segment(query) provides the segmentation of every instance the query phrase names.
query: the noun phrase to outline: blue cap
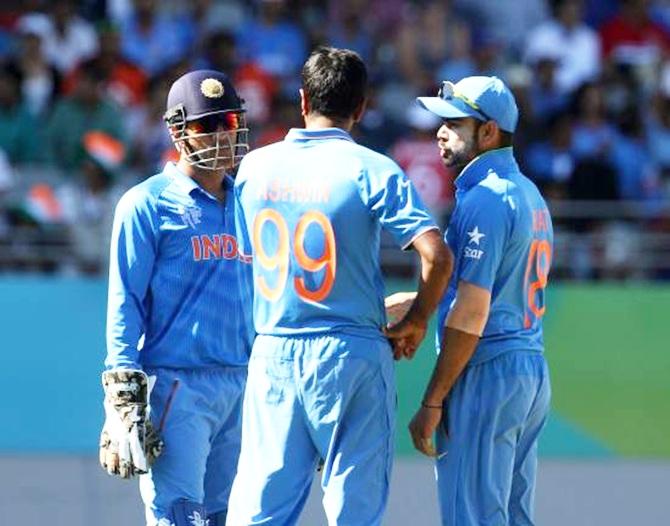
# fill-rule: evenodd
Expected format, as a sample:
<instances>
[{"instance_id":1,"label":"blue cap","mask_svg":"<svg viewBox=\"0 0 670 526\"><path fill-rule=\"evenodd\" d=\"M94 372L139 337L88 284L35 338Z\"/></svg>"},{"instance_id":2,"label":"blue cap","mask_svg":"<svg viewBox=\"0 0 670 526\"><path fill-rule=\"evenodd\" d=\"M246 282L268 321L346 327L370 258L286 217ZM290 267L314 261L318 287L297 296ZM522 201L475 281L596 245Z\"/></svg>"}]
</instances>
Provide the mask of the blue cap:
<instances>
[{"instance_id":1,"label":"blue cap","mask_svg":"<svg viewBox=\"0 0 670 526\"><path fill-rule=\"evenodd\" d=\"M518 108L513 94L503 81L493 76L469 76L454 84L448 81L444 81L436 97L417 97L417 103L427 110L445 119L472 117L483 121L494 120L501 129L507 132L513 133L517 125L519 114Z\"/></svg>"},{"instance_id":2,"label":"blue cap","mask_svg":"<svg viewBox=\"0 0 670 526\"><path fill-rule=\"evenodd\" d=\"M213 70L197 70L185 74L176 80L172 85L168 94L166 118L178 109L184 113L187 121L194 120L207 115L224 111L241 110L242 102L228 77L224 73Z\"/></svg>"}]
</instances>

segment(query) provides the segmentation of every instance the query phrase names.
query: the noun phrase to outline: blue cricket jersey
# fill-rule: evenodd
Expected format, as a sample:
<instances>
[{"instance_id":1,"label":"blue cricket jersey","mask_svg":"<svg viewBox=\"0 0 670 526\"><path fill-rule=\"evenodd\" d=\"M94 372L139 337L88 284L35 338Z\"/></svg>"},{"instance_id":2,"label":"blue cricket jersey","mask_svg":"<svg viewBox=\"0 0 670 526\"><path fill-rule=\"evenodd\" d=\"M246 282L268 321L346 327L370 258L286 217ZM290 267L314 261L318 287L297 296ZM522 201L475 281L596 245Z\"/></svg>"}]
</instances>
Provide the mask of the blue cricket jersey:
<instances>
[{"instance_id":1,"label":"blue cricket jersey","mask_svg":"<svg viewBox=\"0 0 670 526\"><path fill-rule=\"evenodd\" d=\"M253 253L254 295L254 321L257 334L285 335L333 332L378 336L385 323L384 286L379 261L380 230L388 230L400 247L407 248L416 237L428 230L437 228L412 185L397 164L387 157L357 144L342 129L329 128L317 130L291 129L284 141L250 152L242 161L235 184L236 196L242 206L237 208L240 242Z\"/></svg>"},{"instance_id":2,"label":"blue cricket jersey","mask_svg":"<svg viewBox=\"0 0 670 526\"><path fill-rule=\"evenodd\" d=\"M232 180L225 178L226 197L223 203L205 191L192 179L181 173L174 164L168 163L162 172L133 187L120 200L117 206L112 230L107 320L107 367L154 367L193 368L247 365L253 334L250 307L252 294L251 265L240 257L235 231L235 204Z\"/></svg>"},{"instance_id":3,"label":"blue cricket jersey","mask_svg":"<svg viewBox=\"0 0 670 526\"><path fill-rule=\"evenodd\" d=\"M552 258L553 232L551 218L545 202L534 184L521 173L510 147L486 152L469 163L456 180L456 205L450 220L445 238L454 255L455 265L450 284L438 310L437 346L441 348L442 328L455 298L458 284L462 280L491 291L490 315L470 364L480 363L507 351L518 350L543 351L542 317L545 310L545 289Z\"/></svg>"}]
</instances>

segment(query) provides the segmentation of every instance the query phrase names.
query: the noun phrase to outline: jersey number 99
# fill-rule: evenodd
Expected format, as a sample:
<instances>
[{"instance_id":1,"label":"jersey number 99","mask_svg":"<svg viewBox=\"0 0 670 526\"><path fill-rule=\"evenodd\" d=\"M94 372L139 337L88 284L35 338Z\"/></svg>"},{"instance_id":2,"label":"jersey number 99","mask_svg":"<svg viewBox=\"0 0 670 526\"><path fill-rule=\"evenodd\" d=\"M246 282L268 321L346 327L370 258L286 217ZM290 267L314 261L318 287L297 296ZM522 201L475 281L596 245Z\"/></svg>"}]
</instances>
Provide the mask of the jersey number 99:
<instances>
[{"instance_id":1,"label":"jersey number 99","mask_svg":"<svg viewBox=\"0 0 670 526\"><path fill-rule=\"evenodd\" d=\"M336 271L336 248L334 232L330 221L322 212L315 210L305 212L298 220L293 236L293 242L290 243L289 229L285 219L278 211L266 207L255 216L253 227L253 244L255 251L255 257L261 267L270 272L274 271L278 274L274 281L275 285L271 286L263 275L258 275L256 279L258 289L264 298L272 302L277 301L283 293L287 283L290 260L291 247L297 263L304 271L314 273L325 269L323 280L320 286L314 290L307 289L304 278L296 276L293 279L293 285L298 297L306 301L321 302L329 295L334 283ZM313 224L322 230L324 238L324 251L319 257L313 258L307 254L305 247L305 238L308 228ZM268 253L263 244L262 233L266 223L271 223L277 231L277 246L273 254Z\"/></svg>"}]
</instances>

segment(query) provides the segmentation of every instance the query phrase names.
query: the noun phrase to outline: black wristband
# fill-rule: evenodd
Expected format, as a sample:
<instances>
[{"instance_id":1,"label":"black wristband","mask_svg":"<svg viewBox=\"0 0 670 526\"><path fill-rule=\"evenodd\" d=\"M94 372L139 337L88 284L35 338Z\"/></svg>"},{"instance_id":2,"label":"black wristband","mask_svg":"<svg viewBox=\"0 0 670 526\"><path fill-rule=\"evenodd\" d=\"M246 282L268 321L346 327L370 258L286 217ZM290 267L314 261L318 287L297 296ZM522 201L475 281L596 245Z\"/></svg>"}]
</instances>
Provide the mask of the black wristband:
<instances>
[{"instance_id":1,"label":"black wristband","mask_svg":"<svg viewBox=\"0 0 670 526\"><path fill-rule=\"evenodd\" d=\"M432 405L428 404L423 401L422 400L421 405L422 407L432 409L438 409L442 410L443 409L442 405Z\"/></svg>"}]
</instances>

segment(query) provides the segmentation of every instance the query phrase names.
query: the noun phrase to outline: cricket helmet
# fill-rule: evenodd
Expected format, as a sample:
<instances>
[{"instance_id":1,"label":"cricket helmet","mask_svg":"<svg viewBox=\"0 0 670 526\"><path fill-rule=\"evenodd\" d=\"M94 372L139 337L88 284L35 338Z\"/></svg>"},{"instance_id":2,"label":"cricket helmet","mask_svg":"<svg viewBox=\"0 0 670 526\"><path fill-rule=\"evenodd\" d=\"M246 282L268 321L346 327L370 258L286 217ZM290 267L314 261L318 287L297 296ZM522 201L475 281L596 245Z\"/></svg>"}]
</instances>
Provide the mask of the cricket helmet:
<instances>
[{"instance_id":1,"label":"cricket helmet","mask_svg":"<svg viewBox=\"0 0 670 526\"><path fill-rule=\"evenodd\" d=\"M183 75L172 84L167 99L167 108L164 117L174 143L188 164L204 169L230 171L237 166L248 150L248 130L243 103L228 77L219 71L211 70L196 70Z\"/></svg>"}]
</instances>

